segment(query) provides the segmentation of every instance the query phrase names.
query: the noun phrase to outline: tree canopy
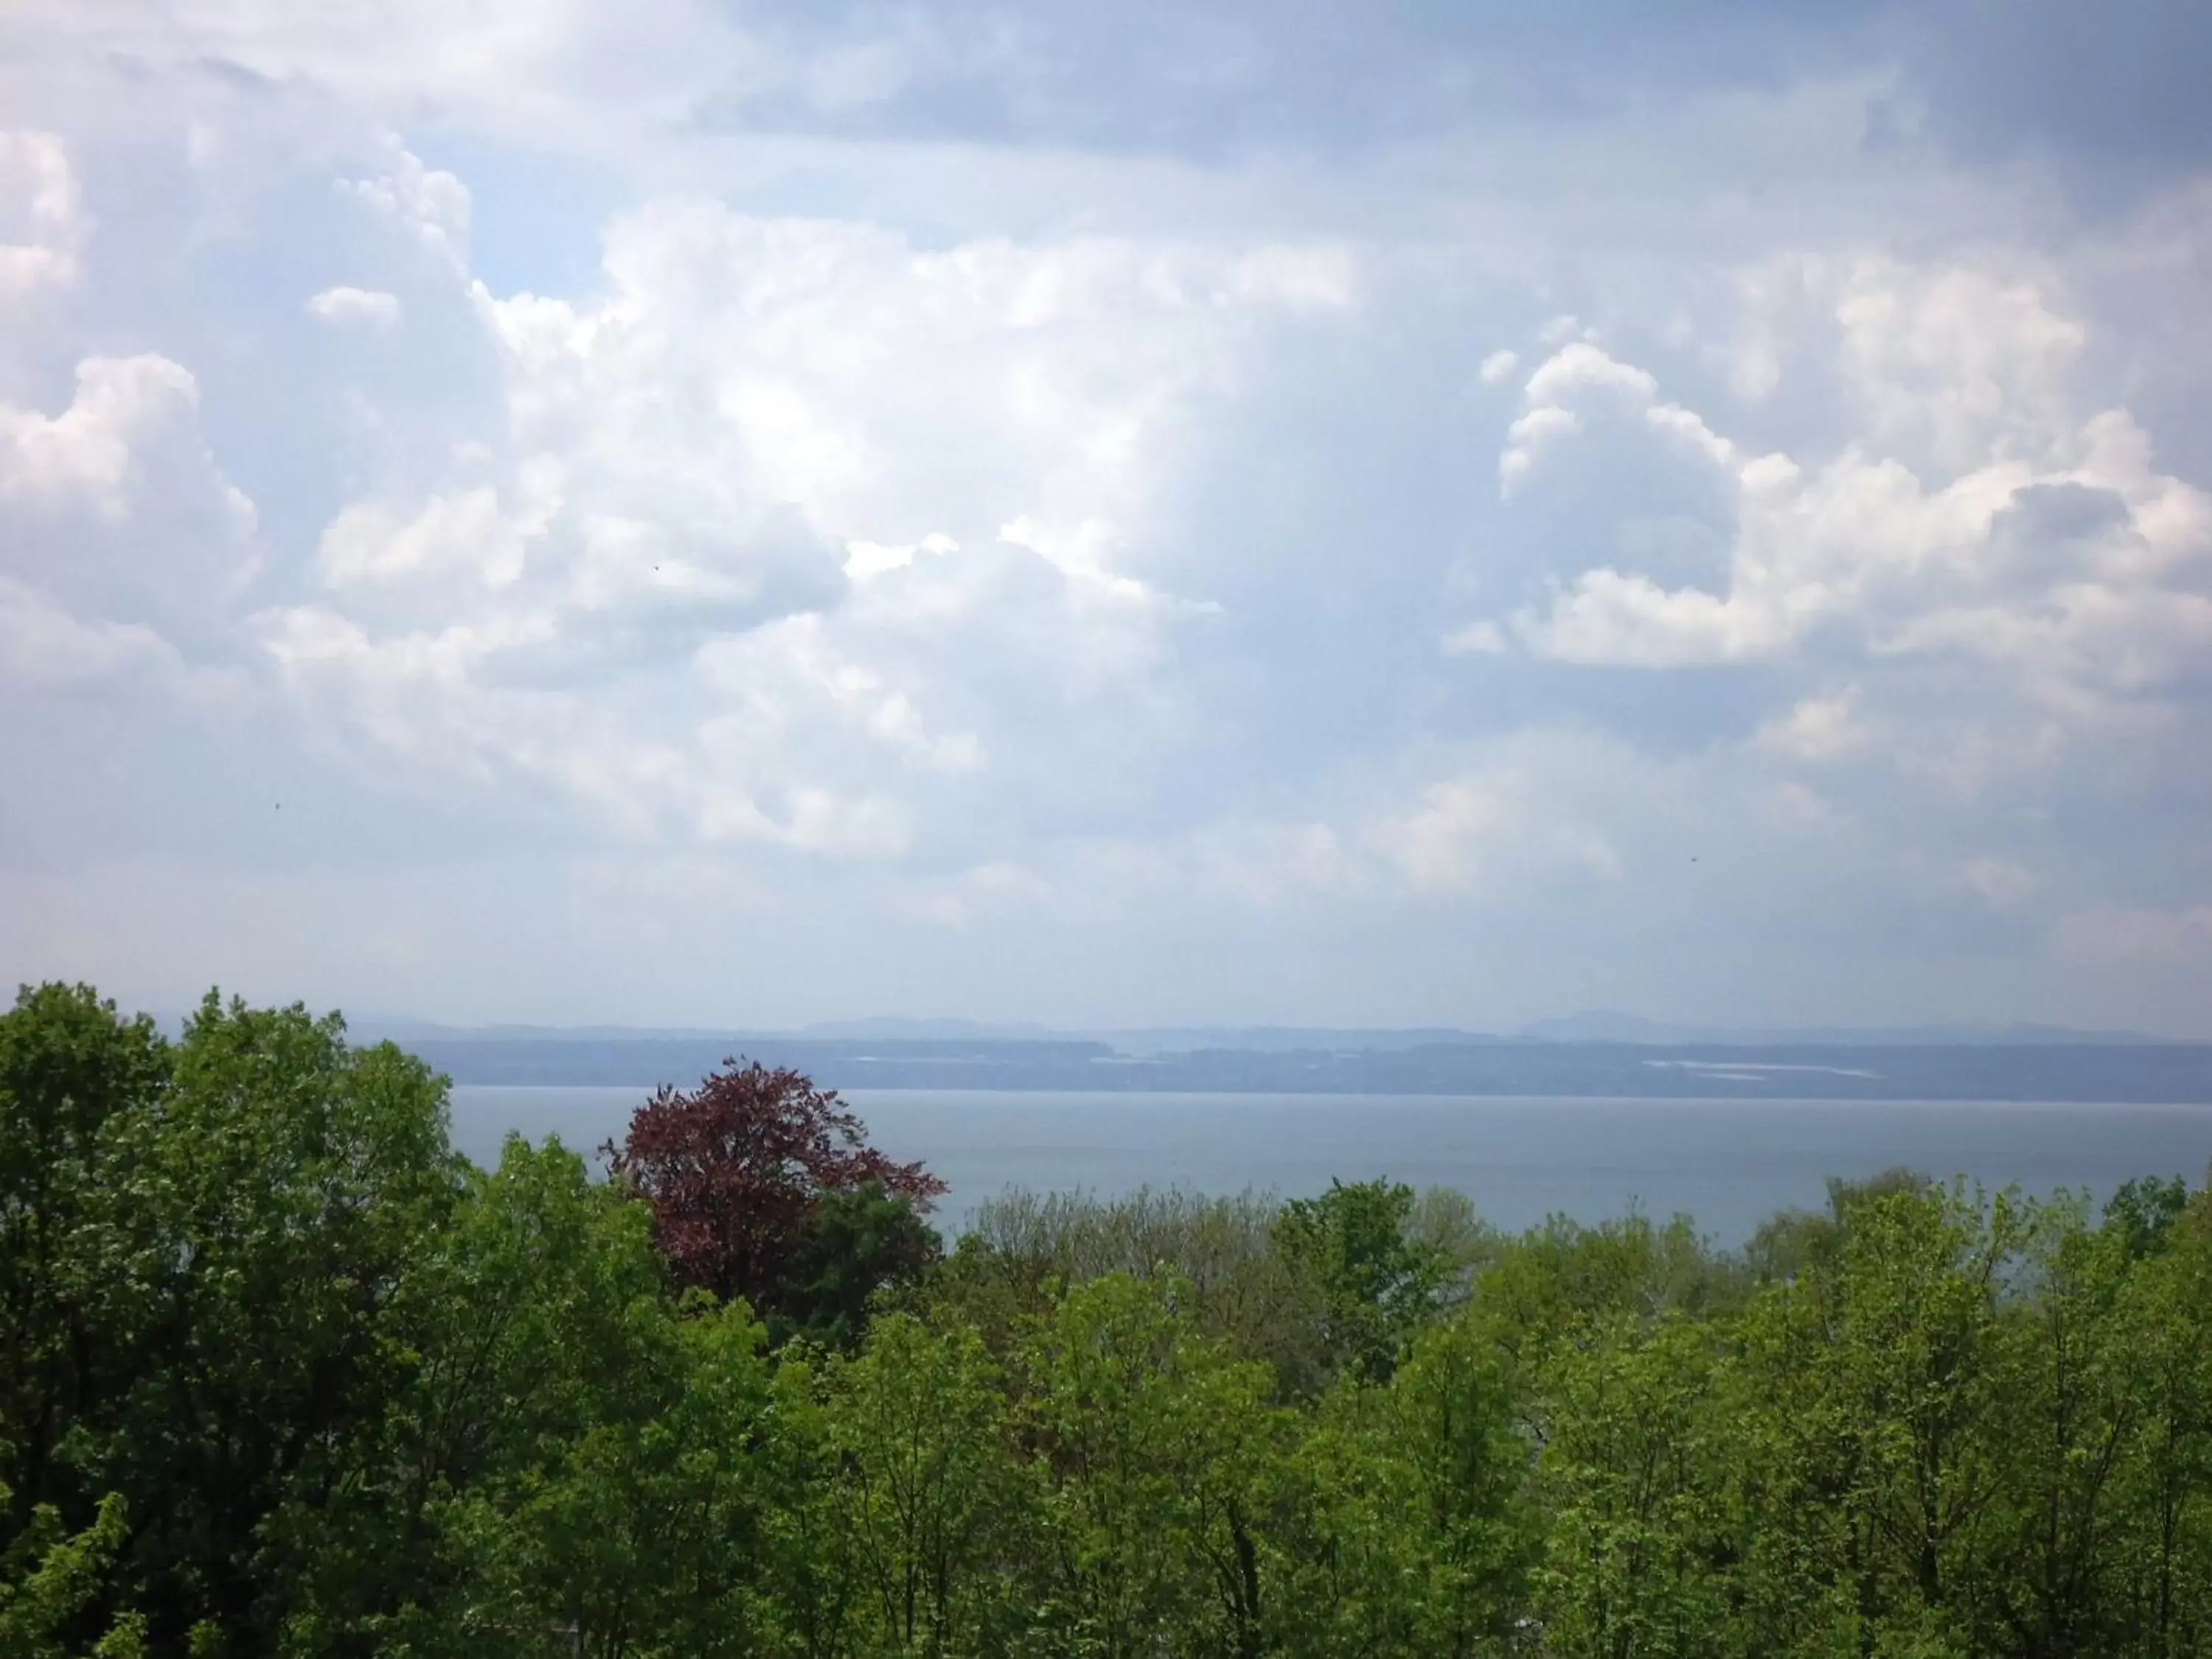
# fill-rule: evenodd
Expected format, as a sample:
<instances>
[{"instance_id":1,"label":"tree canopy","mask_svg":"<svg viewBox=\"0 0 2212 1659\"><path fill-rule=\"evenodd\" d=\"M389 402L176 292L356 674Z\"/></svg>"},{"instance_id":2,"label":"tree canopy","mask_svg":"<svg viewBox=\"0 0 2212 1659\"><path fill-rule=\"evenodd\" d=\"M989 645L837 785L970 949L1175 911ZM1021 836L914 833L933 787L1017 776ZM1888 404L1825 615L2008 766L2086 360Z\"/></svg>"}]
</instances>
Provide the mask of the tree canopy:
<instances>
[{"instance_id":1,"label":"tree canopy","mask_svg":"<svg viewBox=\"0 0 2212 1659\"><path fill-rule=\"evenodd\" d=\"M652 1209L653 1236L678 1285L707 1291L721 1301L744 1300L776 1327L852 1335L870 1294L918 1273L934 1254L934 1237L919 1218L946 1188L919 1163L897 1164L867 1144L864 1126L832 1091L819 1090L798 1072L732 1061L689 1091L665 1085L636 1109L624 1141L605 1147L615 1180L641 1196Z\"/></svg>"},{"instance_id":2,"label":"tree canopy","mask_svg":"<svg viewBox=\"0 0 2212 1659\"><path fill-rule=\"evenodd\" d=\"M491 1170L451 1152L442 1081L395 1048L349 1046L337 1020L208 999L173 1041L78 987L26 989L0 1032L0 1654L61 1656L525 1656L1188 1659L2179 1659L2212 1651L2212 1194L2163 1174L2124 1186L2097 1214L2080 1194L1987 1193L1904 1172L1834 1188L1826 1211L1779 1216L1741 1252L1716 1249L1685 1218L1567 1219L1504 1236L1455 1199L1384 1182L1340 1183L1312 1198L1012 1195L985 1203L950 1255L917 1242L935 1181L872 1151L852 1113L796 1076L740 1066L644 1105L607 1181L560 1144L511 1138Z\"/></svg>"}]
</instances>

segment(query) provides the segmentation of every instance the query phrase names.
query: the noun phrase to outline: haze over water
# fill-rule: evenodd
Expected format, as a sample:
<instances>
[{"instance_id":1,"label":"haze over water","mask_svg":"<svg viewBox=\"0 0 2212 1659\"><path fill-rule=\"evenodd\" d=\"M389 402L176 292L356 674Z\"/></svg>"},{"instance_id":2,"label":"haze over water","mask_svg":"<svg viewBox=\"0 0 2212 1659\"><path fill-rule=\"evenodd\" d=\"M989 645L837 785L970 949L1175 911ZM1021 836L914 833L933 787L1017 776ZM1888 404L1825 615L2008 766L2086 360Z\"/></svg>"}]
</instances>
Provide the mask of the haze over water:
<instances>
[{"instance_id":1,"label":"haze over water","mask_svg":"<svg viewBox=\"0 0 2212 1659\"><path fill-rule=\"evenodd\" d=\"M860 1090L843 1091L878 1146L897 1158L921 1158L952 1188L935 1216L943 1231L957 1235L978 1202L1012 1187L1116 1194L1146 1184L1228 1194L1249 1188L1295 1195L1323 1189L1329 1180L1382 1177L1465 1191L1489 1221L1517 1231L1559 1211L1588 1224L1636 1208L1659 1217L1686 1211L1717 1241L1736 1244L1775 1209L1820 1205L1827 1176L1862 1176L1896 1164L2042 1193L2061 1186L2087 1189L2100 1203L2118 1182L2143 1174L2202 1180L2212 1158L2212 1105L1547 1098ZM646 1088L456 1086L452 1092L454 1142L478 1162L492 1161L509 1128L586 1150L621 1133Z\"/></svg>"}]
</instances>

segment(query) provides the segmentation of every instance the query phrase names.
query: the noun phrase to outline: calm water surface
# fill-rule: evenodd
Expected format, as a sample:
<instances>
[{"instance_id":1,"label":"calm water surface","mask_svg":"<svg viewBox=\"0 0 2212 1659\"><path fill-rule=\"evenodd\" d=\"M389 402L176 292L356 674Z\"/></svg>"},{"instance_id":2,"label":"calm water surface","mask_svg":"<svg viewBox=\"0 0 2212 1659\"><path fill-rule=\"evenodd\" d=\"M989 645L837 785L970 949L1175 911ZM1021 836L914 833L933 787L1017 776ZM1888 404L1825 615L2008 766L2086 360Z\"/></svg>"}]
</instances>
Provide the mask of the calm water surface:
<instances>
[{"instance_id":1,"label":"calm water surface","mask_svg":"<svg viewBox=\"0 0 2212 1659\"><path fill-rule=\"evenodd\" d=\"M2212 1157L2212 1106L1780 1101L846 1091L877 1144L899 1159L921 1158L952 1187L936 1218L955 1231L974 1203L1012 1187L1118 1194L1147 1183L1223 1193L1250 1188L1296 1195L1323 1189L1330 1178L1385 1177L1463 1190L1492 1223L1518 1230L1557 1210L1590 1221L1638 1207L1660 1217L1685 1211L1722 1243L1737 1243L1776 1208L1821 1204L1827 1175L1863 1176L1897 1164L2043 1192L2059 1186L2086 1188L2100 1199L2120 1182L2145 1173L2203 1180ZM474 1159L490 1163L509 1129L588 1149L622 1132L644 1088L460 1085L452 1091L455 1142Z\"/></svg>"}]
</instances>

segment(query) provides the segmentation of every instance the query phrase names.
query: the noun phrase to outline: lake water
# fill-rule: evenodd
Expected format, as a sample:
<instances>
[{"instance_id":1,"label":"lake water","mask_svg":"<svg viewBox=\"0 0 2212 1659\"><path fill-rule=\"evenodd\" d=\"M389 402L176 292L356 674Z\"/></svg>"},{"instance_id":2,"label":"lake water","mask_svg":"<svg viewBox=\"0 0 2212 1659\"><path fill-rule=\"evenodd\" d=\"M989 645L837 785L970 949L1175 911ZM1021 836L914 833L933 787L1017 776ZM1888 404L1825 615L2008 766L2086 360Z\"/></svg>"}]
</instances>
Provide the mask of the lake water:
<instances>
[{"instance_id":1,"label":"lake water","mask_svg":"<svg viewBox=\"0 0 2212 1659\"><path fill-rule=\"evenodd\" d=\"M1325 1188L1329 1179L1388 1178L1463 1190L1493 1224L1519 1230L1558 1210L1590 1222L1638 1207L1658 1217L1686 1211L1714 1238L1733 1245L1777 1208L1822 1204L1826 1176L1862 1176L1896 1164L2045 1192L2059 1186L2088 1188L2099 1199L2136 1175L2182 1176L2200 1183L2212 1158L2212 1106L1940 1103L853 1091L843 1094L889 1155L923 1160L952 1188L936 1219L955 1232L973 1204L1012 1187L1119 1194L1145 1184L1223 1193L1254 1188L1299 1196ZM622 1133L643 1088L459 1085L452 1091L454 1141L475 1160L490 1164L510 1128L587 1150Z\"/></svg>"}]
</instances>

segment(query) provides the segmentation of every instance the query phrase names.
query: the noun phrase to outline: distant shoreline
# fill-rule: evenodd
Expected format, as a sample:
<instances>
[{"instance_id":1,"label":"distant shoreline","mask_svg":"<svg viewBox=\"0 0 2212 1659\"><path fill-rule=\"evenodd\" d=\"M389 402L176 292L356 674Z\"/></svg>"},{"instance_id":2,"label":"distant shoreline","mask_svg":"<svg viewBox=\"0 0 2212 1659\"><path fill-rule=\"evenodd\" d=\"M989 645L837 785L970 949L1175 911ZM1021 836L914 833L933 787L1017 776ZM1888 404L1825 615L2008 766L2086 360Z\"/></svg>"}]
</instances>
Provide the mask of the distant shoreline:
<instances>
[{"instance_id":1,"label":"distant shoreline","mask_svg":"<svg viewBox=\"0 0 2212 1659\"><path fill-rule=\"evenodd\" d=\"M401 1042L458 1085L644 1087L641 1077L687 1086L733 1057L796 1068L827 1088L1133 1093L1410 1095L1543 1097L1838 1099L2212 1105L2212 1043L1686 1045L1513 1040L1352 1050L1208 1049L1181 1054L1129 1054L1097 1042L761 1038L453 1037Z\"/></svg>"}]
</instances>

